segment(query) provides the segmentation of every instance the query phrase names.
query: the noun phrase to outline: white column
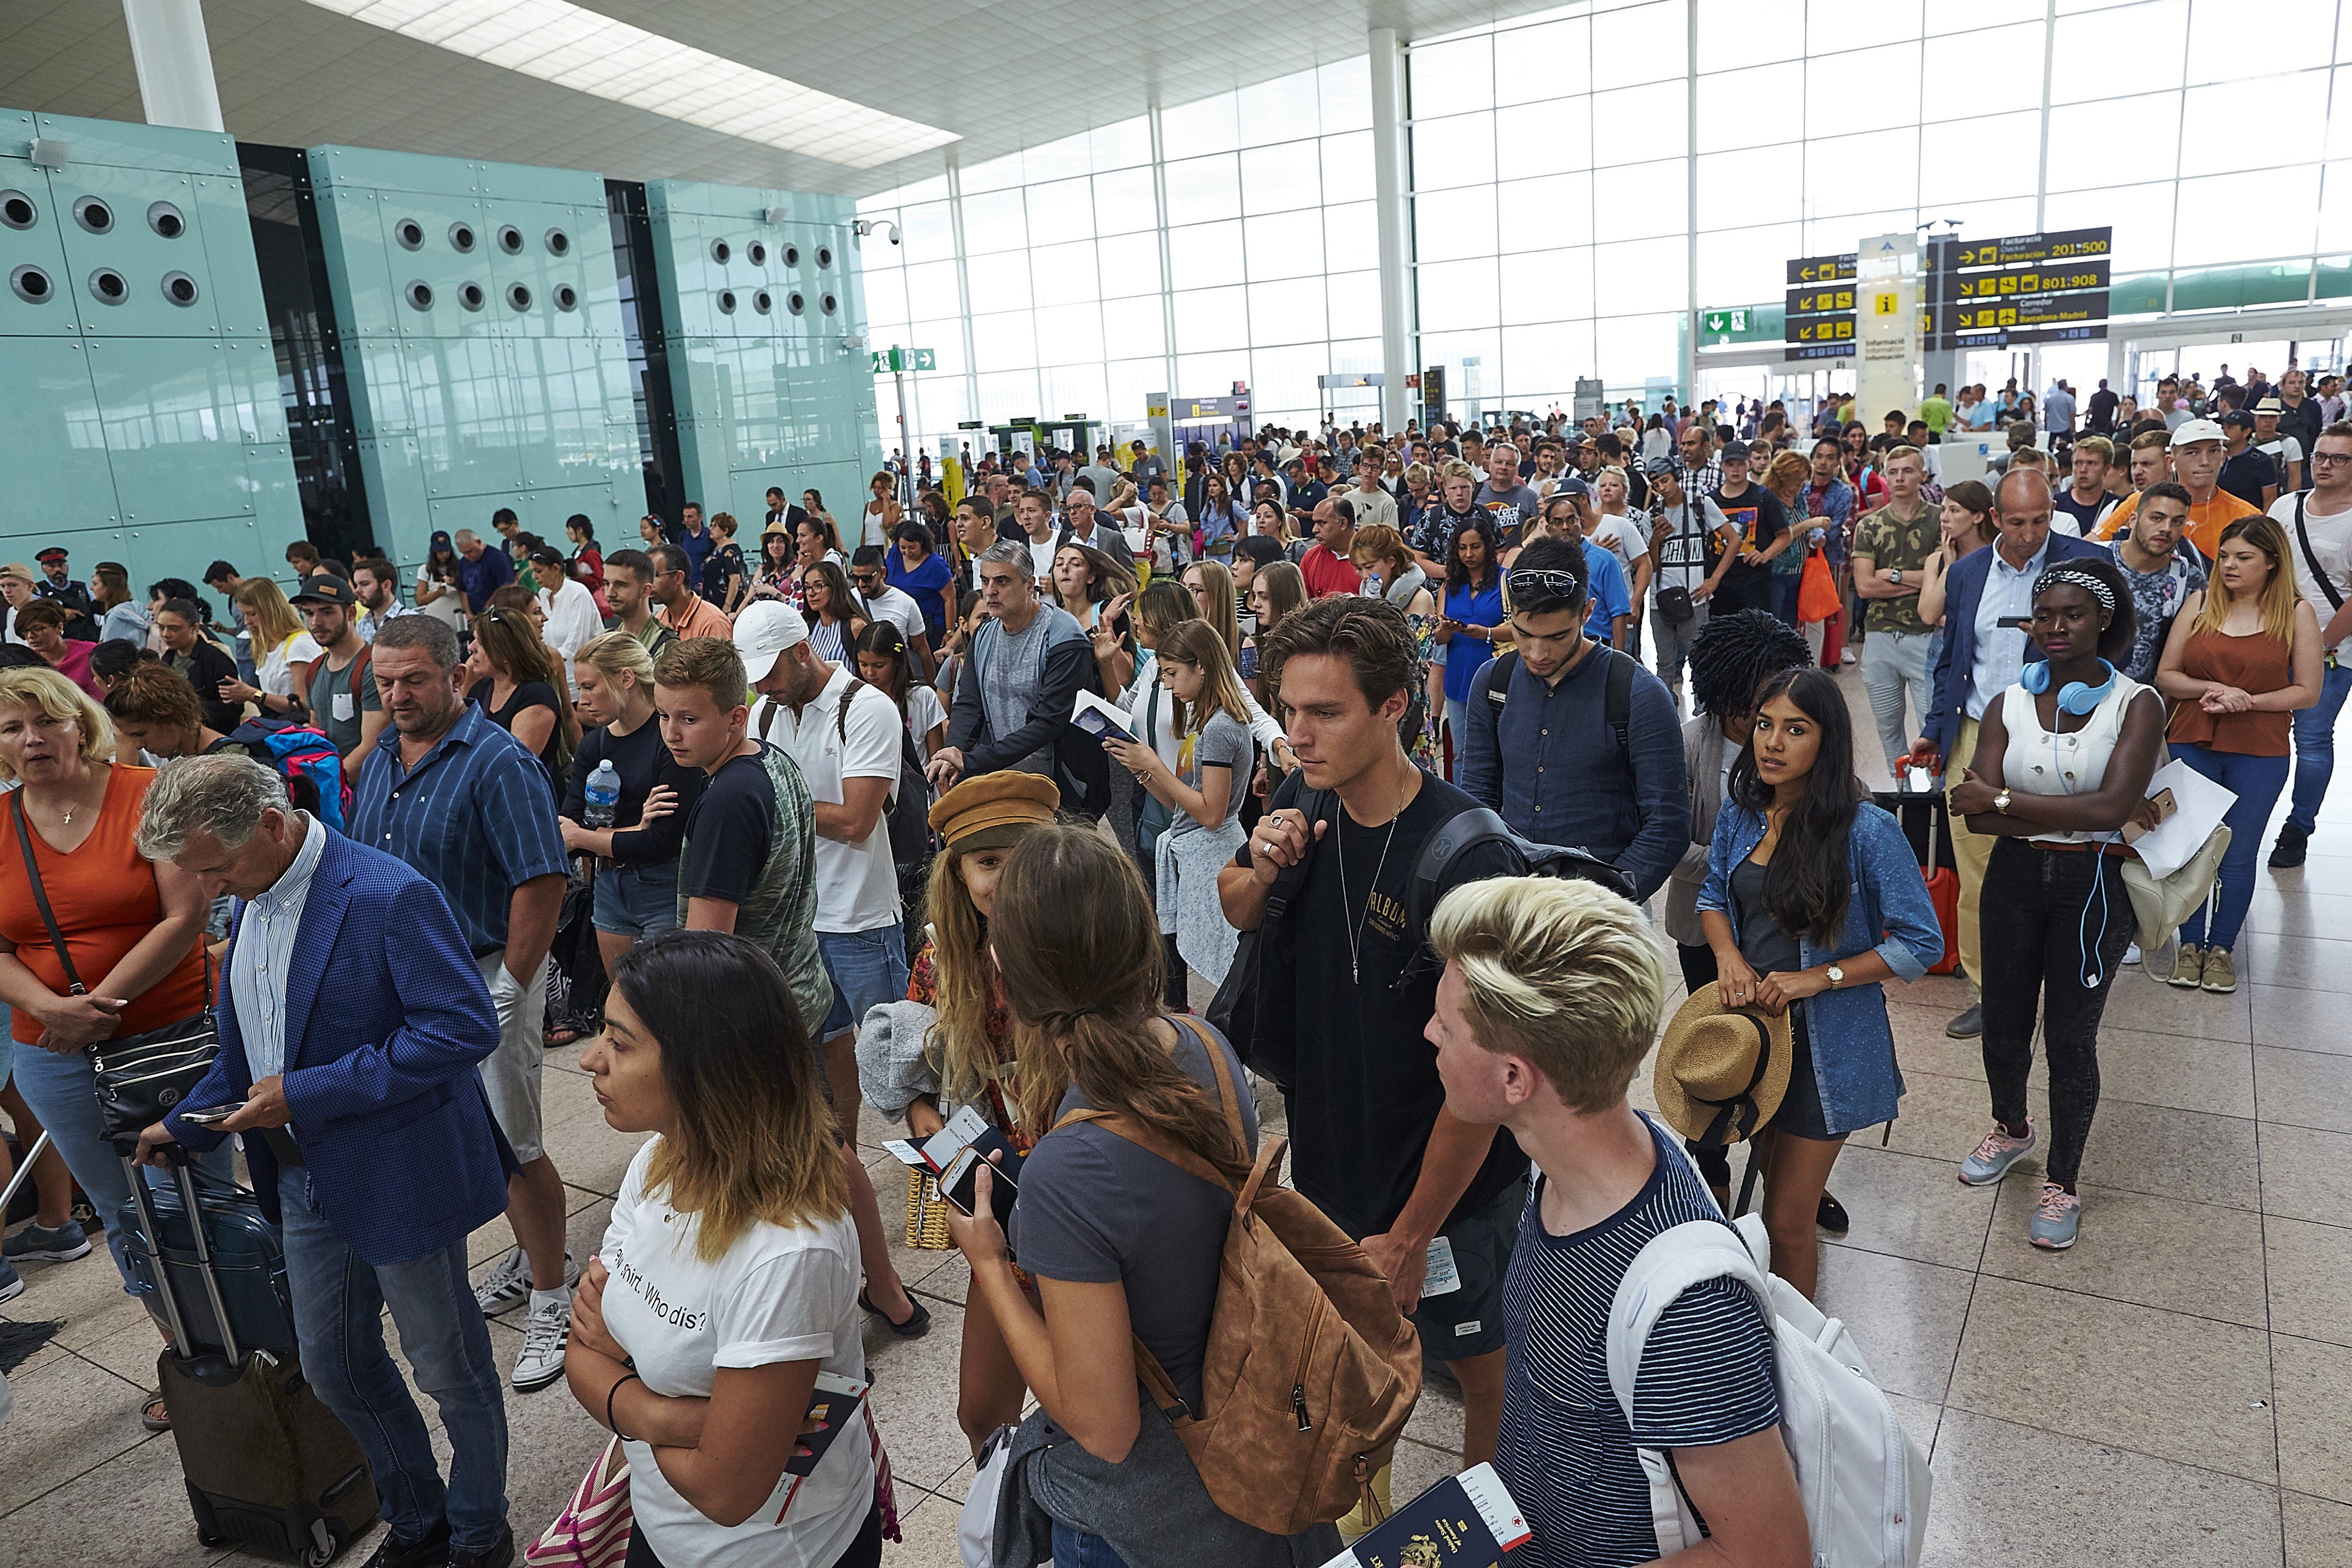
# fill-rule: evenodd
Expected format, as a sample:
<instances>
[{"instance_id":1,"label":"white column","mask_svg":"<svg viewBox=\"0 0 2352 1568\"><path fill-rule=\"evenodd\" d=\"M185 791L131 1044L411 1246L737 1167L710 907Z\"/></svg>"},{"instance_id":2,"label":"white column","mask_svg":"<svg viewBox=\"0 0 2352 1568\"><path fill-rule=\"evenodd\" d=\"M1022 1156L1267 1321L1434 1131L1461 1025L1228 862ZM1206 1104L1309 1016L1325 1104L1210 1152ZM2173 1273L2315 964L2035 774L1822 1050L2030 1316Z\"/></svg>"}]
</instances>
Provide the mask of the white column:
<instances>
[{"instance_id":1,"label":"white column","mask_svg":"<svg viewBox=\"0 0 2352 1568\"><path fill-rule=\"evenodd\" d=\"M1686 198L1686 308L1681 335L1681 362L1678 368L1684 401L1695 406L1699 398L1696 377L1700 312L1698 237L1700 219L1697 210L1699 185L1696 163L1698 75L1697 56L1700 20L1698 0L1686 0L1685 35L1686 135L1685 173Z\"/></svg>"},{"instance_id":2,"label":"white column","mask_svg":"<svg viewBox=\"0 0 2352 1568\"><path fill-rule=\"evenodd\" d=\"M960 310L959 326L965 369L969 418L984 422L973 443L976 457L989 448L978 381L975 339L972 327L972 302L968 274L966 237L961 203L961 170L952 152L945 163Z\"/></svg>"},{"instance_id":3,"label":"white column","mask_svg":"<svg viewBox=\"0 0 2352 1568\"><path fill-rule=\"evenodd\" d=\"M1163 321L1163 383L1169 389L1169 396L1185 389L1178 382L1176 357L1178 348L1173 298L1174 286L1166 181L1162 116L1160 106L1155 101L1147 109L1155 207L1155 228ZM1189 395L1198 395L1212 389L1195 389Z\"/></svg>"},{"instance_id":4,"label":"white column","mask_svg":"<svg viewBox=\"0 0 2352 1568\"><path fill-rule=\"evenodd\" d=\"M143 106L148 123L221 133L225 128L200 0L123 0L123 9Z\"/></svg>"},{"instance_id":5,"label":"white column","mask_svg":"<svg viewBox=\"0 0 2352 1568\"><path fill-rule=\"evenodd\" d=\"M1382 424L1392 438L1406 426L1410 400L1407 381L1415 369L1411 324L1413 318L1409 211L1405 194L1409 164L1404 47L1394 28L1381 27L1369 31L1383 374L1381 402Z\"/></svg>"}]
</instances>

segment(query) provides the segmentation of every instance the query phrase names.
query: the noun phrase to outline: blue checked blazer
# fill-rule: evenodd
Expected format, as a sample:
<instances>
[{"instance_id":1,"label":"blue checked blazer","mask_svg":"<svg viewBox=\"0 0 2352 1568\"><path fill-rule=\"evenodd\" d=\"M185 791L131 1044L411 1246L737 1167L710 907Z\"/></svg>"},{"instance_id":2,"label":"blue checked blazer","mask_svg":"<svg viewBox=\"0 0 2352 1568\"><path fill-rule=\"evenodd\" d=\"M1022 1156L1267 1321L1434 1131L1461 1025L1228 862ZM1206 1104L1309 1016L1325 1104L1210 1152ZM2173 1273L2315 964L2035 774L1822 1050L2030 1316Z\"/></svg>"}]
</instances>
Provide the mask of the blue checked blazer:
<instances>
[{"instance_id":1,"label":"blue checked blazer","mask_svg":"<svg viewBox=\"0 0 2352 1568\"><path fill-rule=\"evenodd\" d=\"M491 1118L477 1068L498 1046L499 1032L491 1000L456 920L437 889L403 861L330 832L305 901L289 970L285 1095L318 1205L353 1250L371 1266L407 1261L458 1241L504 1210L514 1156ZM183 1104L194 1109L246 1099L251 1078L230 987L223 982L217 1001L221 1049L212 1069ZM278 1218L278 1163L263 1138L247 1136L246 1151L261 1206ZM164 1122L177 1142L198 1152L215 1147L226 1135L183 1122L175 1111ZM223 970L237 957L234 939Z\"/></svg>"}]
</instances>

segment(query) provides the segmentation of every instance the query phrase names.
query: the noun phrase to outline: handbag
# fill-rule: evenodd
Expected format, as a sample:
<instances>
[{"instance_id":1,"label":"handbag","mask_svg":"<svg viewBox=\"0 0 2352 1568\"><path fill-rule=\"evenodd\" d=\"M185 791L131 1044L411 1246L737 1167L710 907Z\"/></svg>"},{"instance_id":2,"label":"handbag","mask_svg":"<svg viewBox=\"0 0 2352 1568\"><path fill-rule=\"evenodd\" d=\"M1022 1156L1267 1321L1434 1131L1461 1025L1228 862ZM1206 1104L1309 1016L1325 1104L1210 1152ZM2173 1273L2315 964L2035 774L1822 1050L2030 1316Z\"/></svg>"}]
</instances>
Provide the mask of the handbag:
<instances>
[{"instance_id":1,"label":"handbag","mask_svg":"<svg viewBox=\"0 0 2352 1568\"><path fill-rule=\"evenodd\" d=\"M101 1119L101 1138L113 1142L135 1142L142 1131L183 1101L210 1068L220 1046L212 1004L212 978L208 949L205 955L205 1005L198 1012L152 1032L99 1041L89 1047ZM21 791L11 792L11 805L21 851L34 899L72 995L88 996L48 901L32 847Z\"/></svg>"},{"instance_id":2,"label":"handbag","mask_svg":"<svg viewBox=\"0 0 2352 1568\"><path fill-rule=\"evenodd\" d=\"M1810 550L1805 556L1798 598L1799 620L1809 624L1826 620L1839 612L1841 602L1832 573L1822 551Z\"/></svg>"},{"instance_id":3,"label":"handbag","mask_svg":"<svg viewBox=\"0 0 2352 1568\"><path fill-rule=\"evenodd\" d=\"M635 1526L629 1486L630 1468L618 1435L611 1437L560 1514L524 1552L523 1561L530 1568L620 1568L626 1558Z\"/></svg>"},{"instance_id":4,"label":"handbag","mask_svg":"<svg viewBox=\"0 0 2352 1568\"><path fill-rule=\"evenodd\" d=\"M1656 589L1654 596L1655 606L1661 619L1669 626L1681 626L1692 621L1696 615L1696 605L1689 589L1680 586L1663 586Z\"/></svg>"},{"instance_id":5,"label":"handbag","mask_svg":"<svg viewBox=\"0 0 2352 1568\"><path fill-rule=\"evenodd\" d=\"M2155 878L2138 858L2123 861L2122 875L2137 925L2137 939L2144 952L2154 952L2207 900L2218 879L2220 866L2232 837L2231 827L2220 824L2188 861L2165 878Z\"/></svg>"}]
</instances>

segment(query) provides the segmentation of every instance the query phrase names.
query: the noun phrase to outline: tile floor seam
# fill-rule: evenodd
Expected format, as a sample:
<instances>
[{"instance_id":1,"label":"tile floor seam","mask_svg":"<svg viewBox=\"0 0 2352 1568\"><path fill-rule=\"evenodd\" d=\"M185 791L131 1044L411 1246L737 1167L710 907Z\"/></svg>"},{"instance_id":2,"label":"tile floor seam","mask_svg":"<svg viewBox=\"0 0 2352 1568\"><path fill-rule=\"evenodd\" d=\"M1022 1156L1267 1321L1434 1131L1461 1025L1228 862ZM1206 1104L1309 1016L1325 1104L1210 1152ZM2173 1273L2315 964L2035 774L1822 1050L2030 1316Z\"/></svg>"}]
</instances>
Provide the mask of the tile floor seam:
<instances>
[{"instance_id":1,"label":"tile floor seam","mask_svg":"<svg viewBox=\"0 0 2352 1568\"><path fill-rule=\"evenodd\" d=\"M151 1443L169 1436L169 1433L146 1433L142 1431L140 1437L127 1447L70 1477L66 1478L42 1491L26 1499L0 1514L0 1520L5 1520L133 1453Z\"/></svg>"},{"instance_id":2,"label":"tile floor seam","mask_svg":"<svg viewBox=\"0 0 2352 1568\"><path fill-rule=\"evenodd\" d=\"M1944 1408L2094 1447L2130 1454L2166 1465L2196 1470L2242 1484L2280 1491L2290 1490L2275 1480L2269 1481L2173 1455L2163 1454L2115 1440L2046 1426L2005 1411L1983 1409L1955 1401L1946 1401Z\"/></svg>"},{"instance_id":3,"label":"tile floor seam","mask_svg":"<svg viewBox=\"0 0 2352 1568\"><path fill-rule=\"evenodd\" d=\"M2289 1540L2284 1478L2287 1470L2277 1412L2275 1343L2281 1336L2275 1329L2269 1268L2268 1221L2272 1216L2265 1208L2257 1212L2257 1224L2266 1352L2264 1359L2270 1421L2273 1430L2273 1472L2281 1483L2277 1490L2280 1532L2281 1568L2294 1568L2288 1558ZM2254 1131L2256 1190L2259 1196L2263 1150L2263 1123L2258 1118ZM2259 1046L2250 1047L2249 1061L2256 1075L2257 1110L2259 1106L2259 1059L2253 1056Z\"/></svg>"}]
</instances>

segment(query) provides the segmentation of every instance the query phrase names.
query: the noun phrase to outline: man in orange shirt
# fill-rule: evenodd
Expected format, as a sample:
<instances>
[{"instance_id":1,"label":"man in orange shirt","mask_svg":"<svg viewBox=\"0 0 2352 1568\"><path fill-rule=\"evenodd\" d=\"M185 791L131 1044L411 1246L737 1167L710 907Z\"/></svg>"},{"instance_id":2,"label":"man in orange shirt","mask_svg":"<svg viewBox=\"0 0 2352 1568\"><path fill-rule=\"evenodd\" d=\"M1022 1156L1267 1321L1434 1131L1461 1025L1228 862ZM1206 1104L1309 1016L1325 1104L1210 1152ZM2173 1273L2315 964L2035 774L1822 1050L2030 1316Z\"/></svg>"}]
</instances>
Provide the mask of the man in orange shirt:
<instances>
[{"instance_id":1,"label":"man in orange shirt","mask_svg":"<svg viewBox=\"0 0 2352 1568\"><path fill-rule=\"evenodd\" d=\"M649 590L660 622L680 639L706 637L732 638L732 621L725 612L698 595L689 583L688 553L678 545L664 543L652 546L648 551L657 574Z\"/></svg>"},{"instance_id":2,"label":"man in orange shirt","mask_svg":"<svg viewBox=\"0 0 2352 1568\"><path fill-rule=\"evenodd\" d=\"M2187 420L2173 431L2169 445L2170 464L2175 479L2188 489L2191 497L2188 537L2209 562L2213 558L2223 529L2239 518L2259 514L2260 509L2218 487L2225 457L2226 437L2221 426L2209 419ZM2135 493L2113 510L2095 537L2107 541L2128 527L2141 498Z\"/></svg>"}]
</instances>

